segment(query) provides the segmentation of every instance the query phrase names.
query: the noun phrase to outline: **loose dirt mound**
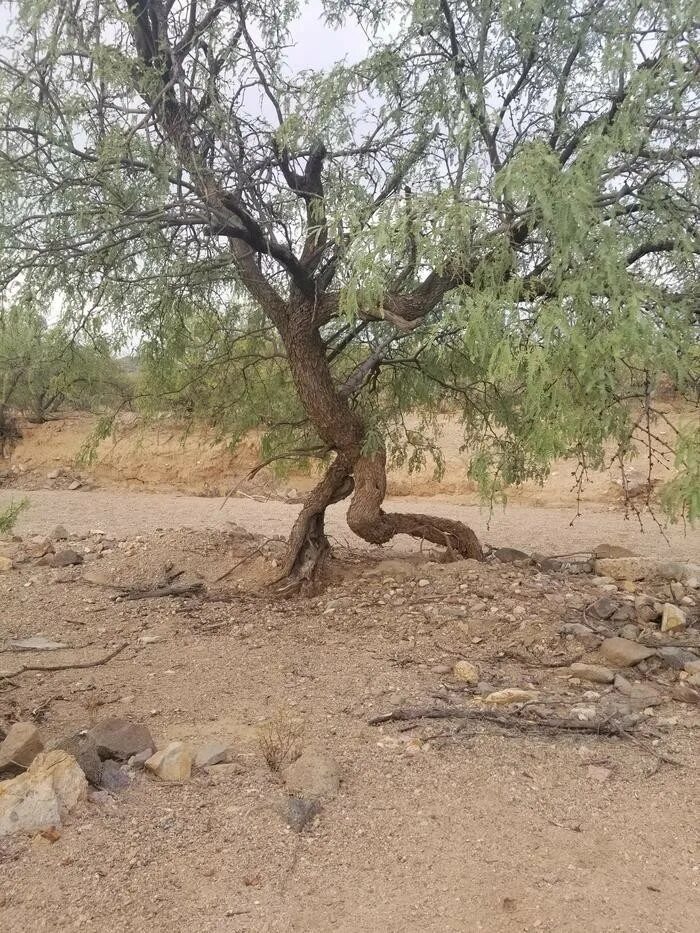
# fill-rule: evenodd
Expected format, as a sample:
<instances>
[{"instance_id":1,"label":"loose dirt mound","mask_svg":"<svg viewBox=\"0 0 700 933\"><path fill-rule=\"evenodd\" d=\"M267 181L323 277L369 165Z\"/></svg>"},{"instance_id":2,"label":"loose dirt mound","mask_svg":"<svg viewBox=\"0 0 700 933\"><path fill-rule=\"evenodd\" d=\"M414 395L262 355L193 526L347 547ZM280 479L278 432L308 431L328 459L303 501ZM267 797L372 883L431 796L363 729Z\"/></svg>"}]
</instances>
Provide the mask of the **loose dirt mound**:
<instances>
[{"instance_id":1,"label":"loose dirt mound","mask_svg":"<svg viewBox=\"0 0 700 933\"><path fill-rule=\"evenodd\" d=\"M136 771L124 792L95 796L53 836L2 840L3 882L0 917L8 929L311 931L564 931L695 930L698 909L696 830L700 712L676 655L657 652L629 669L612 671L603 640L610 636L660 641L653 602L675 600L687 615L684 632L662 637L695 657L700 651L699 591L662 582L616 583L597 580L578 563L548 571L528 563L434 564L420 554L343 552L336 564L336 582L318 599L278 602L259 585L273 571L281 544L235 529L162 532L119 540L104 532L51 545L81 552L83 564L54 569L27 555L36 541L5 545L18 567L0 575L2 662L0 706L3 721L33 720L50 741L113 715L148 724L159 744L224 742L232 748L232 760L197 771L187 783L167 784ZM287 826L285 778L264 763L271 723L288 723L304 749L330 759L342 782L300 834ZM129 593L180 571L178 579L205 585L191 598L127 599ZM16 653L11 640L37 634L70 646L49 652ZM102 657L122 642L127 646L110 661L91 668L22 672L22 666L64 665ZM404 710L403 721L370 726L370 719ZM574 662L609 670L597 682ZM569 734L551 724L562 719L580 726L580 734ZM438 709L438 719L415 718L414 707Z\"/></svg>"}]
</instances>

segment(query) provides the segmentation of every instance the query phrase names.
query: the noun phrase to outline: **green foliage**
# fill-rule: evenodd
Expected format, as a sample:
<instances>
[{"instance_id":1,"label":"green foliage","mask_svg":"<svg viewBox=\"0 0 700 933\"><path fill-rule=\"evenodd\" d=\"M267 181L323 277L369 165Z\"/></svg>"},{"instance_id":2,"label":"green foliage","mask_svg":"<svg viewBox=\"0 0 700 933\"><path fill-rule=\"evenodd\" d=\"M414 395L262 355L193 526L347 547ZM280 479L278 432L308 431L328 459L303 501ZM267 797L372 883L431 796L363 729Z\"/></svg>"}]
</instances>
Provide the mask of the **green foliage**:
<instances>
[{"instance_id":1,"label":"green foliage","mask_svg":"<svg viewBox=\"0 0 700 933\"><path fill-rule=\"evenodd\" d=\"M449 0L326 0L322 8L331 27L360 23L372 40L352 60L295 74L285 57L302 3L249 0L241 4L153 2L167 27L168 42L152 43L123 1L86 0L79 13L56 0L22 0L0 56L0 244L4 293L11 306L59 308L78 333L108 331L115 345L139 345L141 405L150 414L166 411L215 424L233 443L250 429L262 429L265 457L330 455L291 379L286 353L288 310L306 302L323 341L334 384L365 424L364 452L388 449L389 462L442 471L438 429L446 411L460 414L470 470L487 500L503 497L511 484L545 477L553 458L576 457L581 475L645 444L651 458L668 455L654 430L657 388L669 381L686 400L698 401L698 118L697 43L692 0L551 0L459 3ZM689 429L674 444L679 474L663 498L673 515L698 516L697 438ZM324 154L316 183L310 175L321 142Z\"/></svg>"},{"instance_id":2,"label":"green foliage","mask_svg":"<svg viewBox=\"0 0 700 933\"><path fill-rule=\"evenodd\" d=\"M21 513L29 507L29 500L25 498L15 502L11 502L9 506L0 511L0 534L6 535L12 532Z\"/></svg>"},{"instance_id":3,"label":"green foliage","mask_svg":"<svg viewBox=\"0 0 700 933\"><path fill-rule=\"evenodd\" d=\"M114 359L104 338L94 334L78 335L69 324L59 323L49 326L43 316L24 303L12 307L0 316L0 404L23 411L29 419L38 422L45 421L60 408L95 410L113 404L129 395L128 378Z\"/></svg>"}]
</instances>

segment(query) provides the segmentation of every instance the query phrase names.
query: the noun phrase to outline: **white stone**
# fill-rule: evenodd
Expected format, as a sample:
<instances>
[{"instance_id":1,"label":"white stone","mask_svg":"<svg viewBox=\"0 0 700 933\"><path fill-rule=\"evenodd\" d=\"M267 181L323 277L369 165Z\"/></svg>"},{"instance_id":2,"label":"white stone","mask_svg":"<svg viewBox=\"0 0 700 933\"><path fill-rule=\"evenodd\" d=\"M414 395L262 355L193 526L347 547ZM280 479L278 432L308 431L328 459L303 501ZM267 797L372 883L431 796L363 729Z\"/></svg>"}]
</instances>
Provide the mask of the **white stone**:
<instances>
[{"instance_id":1,"label":"white stone","mask_svg":"<svg viewBox=\"0 0 700 933\"><path fill-rule=\"evenodd\" d=\"M0 783L0 837L18 833L30 833L61 826L64 818L82 800L87 796L87 782L84 774L73 757L60 749L40 754L35 758L27 772L15 778Z\"/></svg>"}]
</instances>

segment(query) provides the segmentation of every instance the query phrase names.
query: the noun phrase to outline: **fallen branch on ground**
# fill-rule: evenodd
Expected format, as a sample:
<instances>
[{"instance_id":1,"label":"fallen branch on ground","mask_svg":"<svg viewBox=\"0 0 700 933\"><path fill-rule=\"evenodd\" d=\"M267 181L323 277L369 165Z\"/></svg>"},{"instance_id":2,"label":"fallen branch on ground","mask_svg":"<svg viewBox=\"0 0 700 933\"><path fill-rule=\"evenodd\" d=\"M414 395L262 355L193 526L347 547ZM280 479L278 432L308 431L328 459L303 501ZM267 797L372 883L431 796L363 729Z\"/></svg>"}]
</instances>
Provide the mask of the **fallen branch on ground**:
<instances>
[{"instance_id":1,"label":"fallen branch on ground","mask_svg":"<svg viewBox=\"0 0 700 933\"><path fill-rule=\"evenodd\" d=\"M90 668L102 665L111 660L127 647L128 642L123 642L103 657L90 661L57 664L41 665L23 665L15 671L8 672L1 675L4 678L11 678L28 671L41 672L51 672L74 669L83 669Z\"/></svg>"},{"instance_id":2,"label":"fallen branch on ground","mask_svg":"<svg viewBox=\"0 0 700 933\"><path fill-rule=\"evenodd\" d=\"M375 726L389 722L406 721L421 719L455 719L479 721L493 724L504 728L526 732L542 732L574 734L579 733L623 737L630 733L630 726L611 720L587 722L572 719L548 718L530 718L519 714L505 715L494 710L452 706L432 707L400 707L390 712L374 717L368 721L369 725Z\"/></svg>"},{"instance_id":3,"label":"fallen branch on ground","mask_svg":"<svg viewBox=\"0 0 700 933\"><path fill-rule=\"evenodd\" d=\"M141 588L137 587L129 588L120 588L120 592L115 595L112 599L119 599L130 600L154 598L172 596L189 596L201 593L204 588L202 581L189 584L170 584L157 586L150 588Z\"/></svg>"}]
</instances>

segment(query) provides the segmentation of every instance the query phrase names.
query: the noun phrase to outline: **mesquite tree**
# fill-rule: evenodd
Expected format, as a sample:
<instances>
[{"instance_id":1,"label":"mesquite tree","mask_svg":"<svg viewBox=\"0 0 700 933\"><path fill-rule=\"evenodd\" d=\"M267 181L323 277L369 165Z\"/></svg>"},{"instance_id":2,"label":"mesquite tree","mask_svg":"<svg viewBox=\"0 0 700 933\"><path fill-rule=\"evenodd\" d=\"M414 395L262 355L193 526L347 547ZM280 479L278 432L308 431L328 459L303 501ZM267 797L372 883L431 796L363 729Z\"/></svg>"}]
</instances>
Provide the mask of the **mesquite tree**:
<instances>
[{"instance_id":1,"label":"mesquite tree","mask_svg":"<svg viewBox=\"0 0 700 933\"><path fill-rule=\"evenodd\" d=\"M472 455L471 472L491 494L523 478L543 475L552 457L574 453L584 471L603 462L608 439L622 463L640 428L654 457L666 441L654 429L654 388L661 373L682 390L692 388L697 271L698 46L688 0L332 0L316 9L331 28L360 22L367 38L355 62L295 72L286 62L300 4L252 0L19 0L0 61L2 269L5 289L80 317L93 316L145 336L150 351L197 348L197 374L180 387L222 374L233 397L219 408L281 430L293 453L324 457L327 471L307 498L291 535L284 575L291 584L312 577L329 548L322 528L327 505L350 496L347 523L364 540L380 544L403 532L445 546L454 554L479 558L482 550L473 532L455 520L384 511L387 459L437 452L428 430L440 410L459 411ZM687 470L675 498L690 511L699 508L697 434L681 444ZM421 427L404 428L406 411L419 412Z\"/></svg>"}]
</instances>

